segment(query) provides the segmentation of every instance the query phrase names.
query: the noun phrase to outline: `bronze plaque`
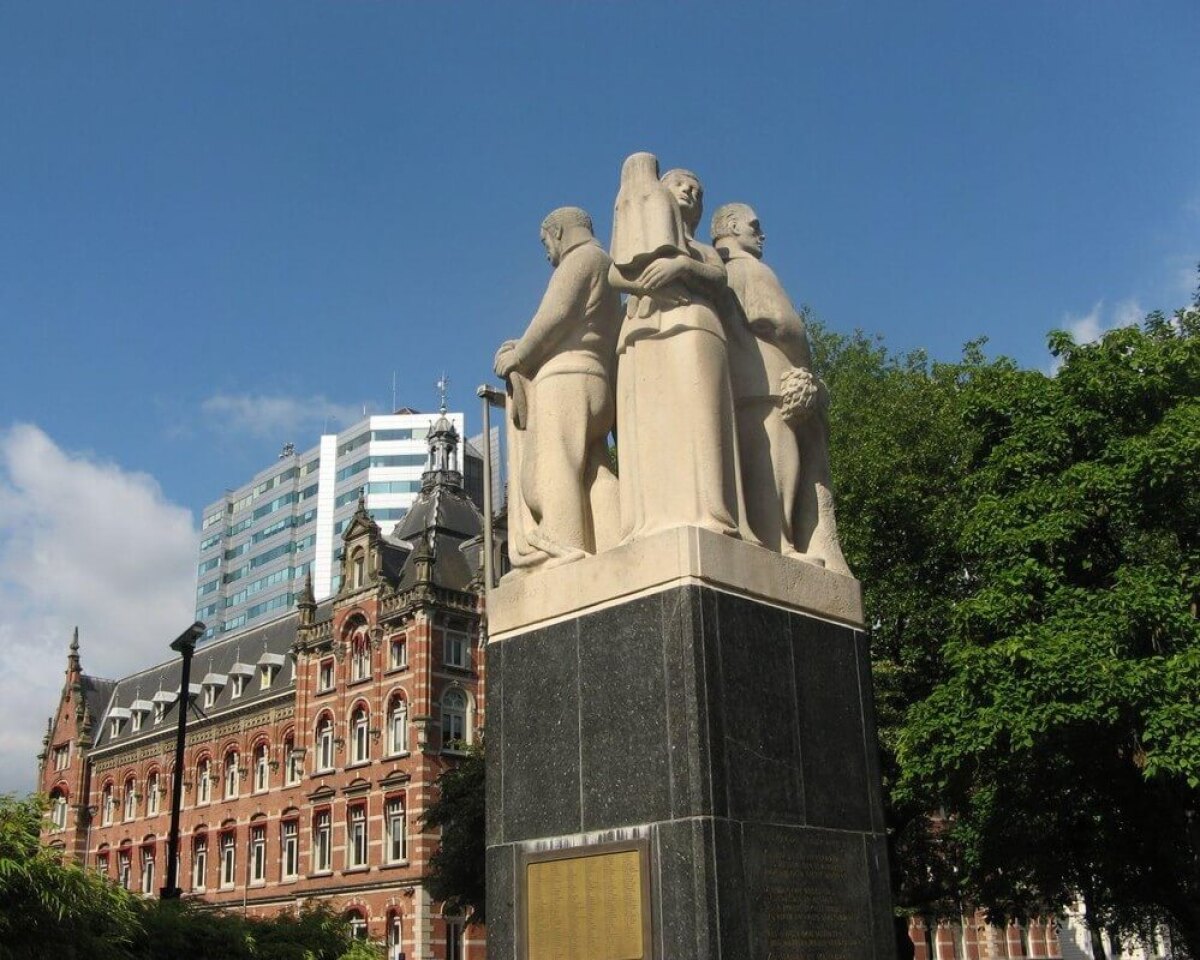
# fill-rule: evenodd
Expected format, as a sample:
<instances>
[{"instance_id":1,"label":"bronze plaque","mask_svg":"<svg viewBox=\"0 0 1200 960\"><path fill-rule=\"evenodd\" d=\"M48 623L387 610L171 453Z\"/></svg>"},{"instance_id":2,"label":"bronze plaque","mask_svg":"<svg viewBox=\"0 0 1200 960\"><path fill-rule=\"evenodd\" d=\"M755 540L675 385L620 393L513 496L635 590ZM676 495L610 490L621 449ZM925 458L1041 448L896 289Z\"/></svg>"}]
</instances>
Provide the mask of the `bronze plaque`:
<instances>
[{"instance_id":1,"label":"bronze plaque","mask_svg":"<svg viewBox=\"0 0 1200 960\"><path fill-rule=\"evenodd\" d=\"M524 960L651 960L647 852L642 844L611 844L598 847L576 847L525 857L522 888Z\"/></svg>"}]
</instances>

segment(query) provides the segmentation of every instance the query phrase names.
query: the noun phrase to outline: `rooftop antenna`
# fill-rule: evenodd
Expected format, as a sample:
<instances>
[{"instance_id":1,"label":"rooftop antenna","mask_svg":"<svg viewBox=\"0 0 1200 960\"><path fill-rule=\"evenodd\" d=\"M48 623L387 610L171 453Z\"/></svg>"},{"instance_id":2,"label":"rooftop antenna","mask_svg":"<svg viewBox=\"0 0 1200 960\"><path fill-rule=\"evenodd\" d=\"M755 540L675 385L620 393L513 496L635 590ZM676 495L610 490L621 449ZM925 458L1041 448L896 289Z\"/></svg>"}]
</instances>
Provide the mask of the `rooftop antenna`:
<instances>
[{"instance_id":1,"label":"rooftop antenna","mask_svg":"<svg viewBox=\"0 0 1200 960\"><path fill-rule=\"evenodd\" d=\"M447 392L450 381L444 371L443 371L436 384L440 397L440 412L444 415L447 411Z\"/></svg>"}]
</instances>

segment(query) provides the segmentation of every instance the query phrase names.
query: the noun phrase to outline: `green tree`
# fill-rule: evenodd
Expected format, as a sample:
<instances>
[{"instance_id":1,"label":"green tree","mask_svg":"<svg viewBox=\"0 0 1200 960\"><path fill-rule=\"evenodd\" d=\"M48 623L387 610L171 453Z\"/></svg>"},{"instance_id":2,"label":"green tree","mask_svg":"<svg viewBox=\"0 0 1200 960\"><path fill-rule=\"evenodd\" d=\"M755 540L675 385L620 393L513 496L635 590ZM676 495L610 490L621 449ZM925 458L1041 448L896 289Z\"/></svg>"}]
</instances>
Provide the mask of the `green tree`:
<instances>
[{"instance_id":1,"label":"green tree","mask_svg":"<svg viewBox=\"0 0 1200 960\"><path fill-rule=\"evenodd\" d=\"M485 760L483 744L471 746L470 751L459 763L445 771L438 779L438 798L427 808L421 820L425 830L441 829L440 846L431 858L425 883L433 899L443 901L452 911L464 911L472 923L484 923L486 914L485 878L486 874Z\"/></svg>"},{"instance_id":2,"label":"green tree","mask_svg":"<svg viewBox=\"0 0 1200 960\"><path fill-rule=\"evenodd\" d=\"M46 957L115 960L129 956L128 949L140 931L140 922L133 898L126 892L64 860L56 850L40 846L39 834L47 804L42 797L19 799L11 795L0 795L0 957L4 960L38 960Z\"/></svg>"},{"instance_id":3,"label":"green tree","mask_svg":"<svg viewBox=\"0 0 1200 960\"><path fill-rule=\"evenodd\" d=\"M1084 896L1092 928L1142 935L1156 922L1171 928L1176 948L1200 958L1200 621L1200 311L1181 311L1172 318L1152 314L1142 326L1111 331L1097 344L1075 344L1065 332L1051 334L1050 345L1062 364L1055 376L1000 363L970 377L961 391L963 427L972 451L966 468L964 520L954 525L963 576L947 623L936 687L917 699L899 729L897 806L941 805L950 815L945 842L956 854L961 894L1001 916L1034 914Z\"/></svg>"}]
</instances>

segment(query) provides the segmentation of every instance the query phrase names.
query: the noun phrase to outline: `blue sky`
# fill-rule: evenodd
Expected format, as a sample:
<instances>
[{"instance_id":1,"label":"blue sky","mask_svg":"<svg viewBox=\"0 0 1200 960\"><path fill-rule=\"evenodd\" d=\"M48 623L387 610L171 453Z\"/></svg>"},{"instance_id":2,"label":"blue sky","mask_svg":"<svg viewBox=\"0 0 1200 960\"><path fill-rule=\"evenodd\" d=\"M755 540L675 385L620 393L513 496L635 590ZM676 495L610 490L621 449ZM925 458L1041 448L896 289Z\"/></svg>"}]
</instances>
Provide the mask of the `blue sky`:
<instances>
[{"instance_id":1,"label":"blue sky","mask_svg":"<svg viewBox=\"0 0 1200 960\"><path fill-rule=\"evenodd\" d=\"M62 546L88 537L132 556L163 528L186 555L187 517L265 464L286 440L309 447L325 424L388 408L395 371L399 403L429 409L438 371L451 376L451 402L478 423L473 387L488 376L495 345L524 328L549 275L537 237L541 216L565 202L590 209L606 242L621 159L639 149L702 175L708 211L732 199L754 203L768 234L767 255L792 293L836 329L879 332L893 348L923 347L944 358L978 335L1025 364L1048 368L1045 332L1070 325L1086 337L1147 310L1186 303L1200 258L1200 4L1180 3L683 4L233 3L3 4L0 14L0 456L0 597L22 597L8 636L38 634L56 652L65 622L93 614L95 591L161 596L161 629L190 610L188 561L66 576L78 553ZM88 517L116 509L98 494L70 511L47 493L66 477L105 477L145 500L138 531L90 528ZM31 549L62 582L41 599L26 580ZM102 639L118 633L111 617L90 627ZM165 587L151 574L172 567Z\"/></svg>"}]
</instances>

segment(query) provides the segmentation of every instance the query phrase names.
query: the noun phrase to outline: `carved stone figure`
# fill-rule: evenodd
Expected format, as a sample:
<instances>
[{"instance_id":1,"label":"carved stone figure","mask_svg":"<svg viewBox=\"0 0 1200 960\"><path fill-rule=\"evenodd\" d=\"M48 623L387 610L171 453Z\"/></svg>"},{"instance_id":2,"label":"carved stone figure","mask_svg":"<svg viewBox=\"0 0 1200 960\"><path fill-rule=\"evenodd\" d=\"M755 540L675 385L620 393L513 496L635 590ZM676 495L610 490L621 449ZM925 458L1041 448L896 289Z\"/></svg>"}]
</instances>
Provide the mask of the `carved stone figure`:
<instances>
[{"instance_id":1,"label":"carved stone figure","mask_svg":"<svg viewBox=\"0 0 1200 960\"><path fill-rule=\"evenodd\" d=\"M610 259L593 236L591 218L581 208L565 207L552 211L541 224L541 239L554 272L535 316L520 339L504 342L495 358L495 373L509 382L509 470L508 530L510 559L516 569L566 562L615 545L619 512L617 482L609 462L607 440L614 418L612 379L615 345L621 321L621 301L609 281Z\"/></svg>"},{"instance_id":2,"label":"carved stone figure","mask_svg":"<svg viewBox=\"0 0 1200 960\"><path fill-rule=\"evenodd\" d=\"M765 237L754 209L736 202L717 209L710 230L727 272L730 339L729 355L736 406L741 469L750 526L765 546L848 575L849 571L838 541L829 469L825 387L812 375L812 358L804 323L773 270L761 261Z\"/></svg>"},{"instance_id":3,"label":"carved stone figure","mask_svg":"<svg viewBox=\"0 0 1200 960\"><path fill-rule=\"evenodd\" d=\"M738 537L741 512L734 415L724 332L716 307L726 289L725 269L716 251L693 238L702 213L702 186L694 173L672 169L658 181L658 160L650 153L637 153L625 160L614 214L611 276L613 287L629 293L618 345L617 414L621 536L623 542L676 526L693 525Z\"/></svg>"}]
</instances>

